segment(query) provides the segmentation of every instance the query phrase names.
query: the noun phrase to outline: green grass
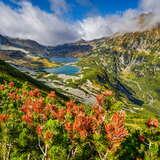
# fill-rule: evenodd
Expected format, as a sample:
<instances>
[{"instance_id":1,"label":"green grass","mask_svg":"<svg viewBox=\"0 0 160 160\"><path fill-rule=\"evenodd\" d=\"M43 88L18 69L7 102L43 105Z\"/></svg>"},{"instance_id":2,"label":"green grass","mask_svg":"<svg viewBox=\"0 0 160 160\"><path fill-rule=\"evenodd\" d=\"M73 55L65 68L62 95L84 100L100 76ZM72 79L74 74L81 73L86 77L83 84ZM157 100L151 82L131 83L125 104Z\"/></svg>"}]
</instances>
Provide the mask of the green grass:
<instances>
[{"instance_id":1,"label":"green grass","mask_svg":"<svg viewBox=\"0 0 160 160\"><path fill-rule=\"evenodd\" d=\"M53 89L39 81L22 72L15 68L10 65L9 64L2 60L0 60L0 81L6 80L7 81L17 81L21 83L27 82L28 83L34 87L41 89L44 92L49 92L53 90ZM56 90L54 89L58 97L65 99L68 99L68 97L67 97L62 94L61 94L59 90Z\"/></svg>"}]
</instances>

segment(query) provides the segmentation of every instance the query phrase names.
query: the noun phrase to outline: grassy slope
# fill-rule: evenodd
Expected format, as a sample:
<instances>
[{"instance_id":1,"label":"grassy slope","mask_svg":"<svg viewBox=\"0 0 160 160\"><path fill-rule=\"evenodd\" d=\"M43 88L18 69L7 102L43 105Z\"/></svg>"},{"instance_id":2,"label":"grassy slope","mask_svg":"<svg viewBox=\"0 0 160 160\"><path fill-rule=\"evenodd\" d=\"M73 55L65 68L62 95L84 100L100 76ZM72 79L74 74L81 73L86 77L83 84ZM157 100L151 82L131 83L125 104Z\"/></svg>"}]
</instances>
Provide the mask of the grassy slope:
<instances>
[{"instance_id":1,"label":"grassy slope","mask_svg":"<svg viewBox=\"0 0 160 160\"><path fill-rule=\"evenodd\" d=\"M52 89L42 83L32 78L24 73L21 72L15 68L11 66L7 63L1 60L0 61L0 78L8 81L15 80L19 81L23 83L24 82L28 82L34 86L46 91L48 91Z\"/></svg>"},{"instance_id":2,"label":"grassy slope","mask_svg":"<svg viewBox=\"0 0 160 160\"><path fill-rule=\"evenodd\" d=\"M9 81L19 81L21 83L27 82L31 85L40 89L45 92L49 92L49 91L53 90L53 89L39 81L31 77L24 73L23 73L10 65L2 60L0 60L0 81L4 80ZM63 95L57 90L55 91L58 96L59 97L64 99L68 99L69 98Z\"/></svg>"}]
</instances>

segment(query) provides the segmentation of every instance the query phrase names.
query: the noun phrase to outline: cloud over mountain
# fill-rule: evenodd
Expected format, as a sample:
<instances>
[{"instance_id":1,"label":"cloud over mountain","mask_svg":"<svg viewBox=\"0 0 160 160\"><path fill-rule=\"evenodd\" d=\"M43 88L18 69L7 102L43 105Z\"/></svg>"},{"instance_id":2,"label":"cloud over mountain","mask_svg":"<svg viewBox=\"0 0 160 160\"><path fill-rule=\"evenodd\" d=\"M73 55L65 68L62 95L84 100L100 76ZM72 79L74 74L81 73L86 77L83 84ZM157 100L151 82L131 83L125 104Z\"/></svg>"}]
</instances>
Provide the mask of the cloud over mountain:
<instances>
[{"instance_id":1,"label":"cloud over mountain","mask_svg":"<svg viewBox=\"0 0 160 160\"><path fill-rule=\"evenodd\" d=\"M141 0L139 6L137 9L129 9L124 12L120 14L117 14L102 16L88 17L79 22L79 30L80 37L87 40L91 40L96 38L100 38L106 36L110 36L116 33L120 33L136 31L143 30L151 27L157 23L160 23L160 1L158 0ZM145 13L147 15L148 13L148 16L146 20L144 18L144 25L140 24L140 15Z\"/></svg>"},{"instance_id":2,"label":"cloud over mountain","mask_svg":"<svg viewBox=\"0 0 160 160\"><path fill-rule=\"evenodd\" d=\"M138 9L129 9L124 12L120 14L107 15L103 16L99 15L95 15L89 16L84 19L77 21L73 22L69 22L64 20L63 13L69 12L69 4L64 0L50 0L53 13L48 13L33 5L29 2L25 1L19 1L17 8L12 8L5 4L0 1L0 34L8 35L9 36L35 40L43 44L51 45L55 45L74 41L80 39L91 40L96 38L100 38L106 36L110 36L118 32L127 32L136 31L142 29L139 20L137 17L143 13L147 13L152 12L149 21L145 22L145 26L143 26L143 29L149 27L153 26L155 23L160 22L160 10L159 12L160 4L160 0L141 0ZM87 1L87 4L90 4L90 1ZM86 5L86 3L82 3L82 5Z\"/></svg>"}]
</instances>

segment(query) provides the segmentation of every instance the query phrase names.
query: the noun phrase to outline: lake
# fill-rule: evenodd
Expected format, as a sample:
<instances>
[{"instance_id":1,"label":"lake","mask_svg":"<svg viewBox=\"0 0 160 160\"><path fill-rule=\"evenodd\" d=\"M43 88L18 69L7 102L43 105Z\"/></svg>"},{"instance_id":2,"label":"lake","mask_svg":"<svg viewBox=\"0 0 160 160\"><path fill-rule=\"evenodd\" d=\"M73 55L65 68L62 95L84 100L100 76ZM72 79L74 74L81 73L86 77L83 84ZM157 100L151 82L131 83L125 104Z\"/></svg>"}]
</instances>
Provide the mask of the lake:
<instances>
[{"instance_id":1,"label":"lake","mask_svg":"<svg viewBox=\"0 0 160 160\"><path fill-rule=\"evenodd\" d=\"M53 68L48 68L44 69L46 72L51 73L60 74L73 75L79 72L80 70L80 68L76 66L66 65L62 66Z\"/></svg>"},{"instance_id":2,"label":"lake","mask_svg":"<svg viewBox=\"0 0 160 160\"><path fill-rule=\"evenodd\" d=\"M59 67L49 68L44 69L45 71L49 73L62 74L69 75L73 75L79 72L80 70L80 68L76 66L71 65L67 65L67 63L73 63L78 61L78 58L70 57L52 57L51 60L55 62L62 63L65 65Z\"/></svg>"},{"instance_id":3,"label":"lake","mask_svg":"<svg viewBox=\"0 0 160 160\"><path fill-rule=\"evenodd\" d=\"M52 57L51 60L55 62L62 63L71 63L79 61L78 60L78 58L70 57Z\"/></svg>"}]
</instances>

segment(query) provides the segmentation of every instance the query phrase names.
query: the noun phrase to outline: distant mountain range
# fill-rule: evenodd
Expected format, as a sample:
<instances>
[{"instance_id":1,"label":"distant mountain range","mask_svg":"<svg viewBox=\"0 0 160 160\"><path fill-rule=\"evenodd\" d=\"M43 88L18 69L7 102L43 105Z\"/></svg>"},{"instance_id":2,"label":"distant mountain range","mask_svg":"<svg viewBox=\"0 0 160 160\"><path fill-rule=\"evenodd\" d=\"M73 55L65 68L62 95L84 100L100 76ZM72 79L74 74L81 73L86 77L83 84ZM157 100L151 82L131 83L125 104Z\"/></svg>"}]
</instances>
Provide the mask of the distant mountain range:
<instances>
[{"instance_id":1,"label":"distant mountain range","mask_svg":"<svg viewBox=\"0 0 160 160\"><path fill-rule=\"evenodd\" d=\"M83 41L81 41L74 43L66 44L55 46L46 46L42 45L35 41L31 40L27 40L16 38L11 38L7 36L0 35L0 50L3 51L19 51L32 54L32 55L47 56L51 57L54 56L79 56L88 52L92 49L92 46L91 46Z\"/></svg>"},{"instance_id":2,"label":"distant mountain range","mask_svg":"<svg viewBox=\"0 0 160 160\"><path fill-rule=\"evenodd\" d=\"M152 34L157 35L155 34L159 31L160 25L160 23L152 24L153 20L152 19L153 16L152 13L143 13L135 20L138 21L138 27L141 31L138 31L133 34L133 32L129 33L117 33L114 35L110 37L105 37L98 39L97 39L90 41L81 40L73 43L64 44L56 46L47 46L40 44L34 40L15 38L7 37L9 36L0 35L0 58L4 60L6 60L13 64L14 64L31 68L47 66L48 67L52 67L56 65L52 61L51 63L49 59L54 56L55 57L82 57L87 55L93 51L99 47L97 46L104 46L101 44L106 43L113 47L114 45L117 49L118 46L126 52L126 48L128 50L134 49L139 49L139 45L141 49L146 49L148 45L149 47L147 48L159 48L158 46L154 46L159 44L157 39L156 43L150 43L146 42L151 40L149 39L152 39ZM141 35L147 34L146 35L151 37L145 38L145 45L141 45L143 37L144 36L139 35L139 33L145 33ZM147 29L152 26L152 28L157 28L153 31L152 29ZM153 39L155 38L154 36Z\"/></svg>"},{"instance_id":3,"label":"distant mountain range","mask_svg":"<svg viewBox=\"0 0 160 160\"><path fill-rule=\"evenodd\" d=\"M87 43L83 41L81 41L74 43L66 44L55 46L46 46L42 45L35 41L31 40L26 40L17 38L13 38L6 36L0 35L0 59L8 61L9 63L17 66L24 67L29 69L45 67L55 67L53 66L58 65L50 61L49 59L54 56L59 57L79 57L87 54L92 50L92 46Z\"/></svg>"}]
</instances>

